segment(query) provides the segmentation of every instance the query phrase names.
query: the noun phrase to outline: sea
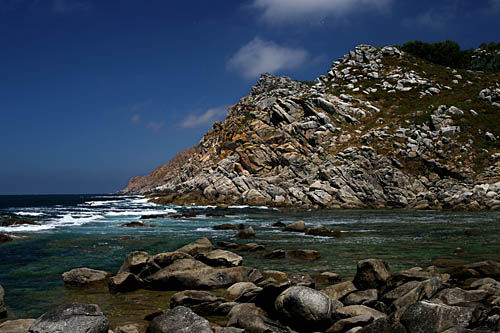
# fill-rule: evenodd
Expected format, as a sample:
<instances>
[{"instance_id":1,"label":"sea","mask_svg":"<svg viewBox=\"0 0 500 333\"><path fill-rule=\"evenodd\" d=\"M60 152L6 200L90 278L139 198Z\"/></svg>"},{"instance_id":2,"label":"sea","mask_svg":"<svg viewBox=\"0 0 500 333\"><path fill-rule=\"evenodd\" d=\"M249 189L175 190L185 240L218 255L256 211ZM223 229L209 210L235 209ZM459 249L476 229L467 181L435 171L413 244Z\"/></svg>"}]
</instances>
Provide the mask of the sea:
<instances>
[{"instance_id":1,"label":"sea","mask_svg":"<svg viewBox=\"0 0 500 333\"><path fill-rule=\"evenodd\" d=\"M243 264L263 270L279 270L288 273L301 272L313 275L326 271L339 273L345 280L355 274L357 261L368 258L378 258L386 260L393 270L436 265L443 268L458 264L483 260L500 261L500 212L416 211L396 209L392 210L309 210L240 206L193 206L155 205L143 196L87 195L34 195L0 196L0 220L13 216L34 221L40 225L0 227L0 233L10 234L16 240L0 244L0 284L5 288L5 303L9 312L9 319L22 318L35 318L57 305L76 301L99 304L113 323L141 321L145 315L168 307L170 292L139 291L111 296L105 287L87 290L65 286L60 274L73 268L84 267L105 270L116 273L128 253L139 250L152 254L171 251L199 238L207 237L215 244L220 241L243 243L254 242L264 244L265 251L240 253L244 259ZM272 225L279 221L288 224L302 219L308 227L323 225L333 230L341 230L345 236L340 238L309 236L302 233L286 232ZM311 262L290 258L280 259L265 259L264 254L277 249L288 251L296 249L316 249L322 257ZM214 226L227 223L254 227L256 238L249 240L235 239L236 230L213 230ZM197 217L187 218L168 217L149 219L143 217L163 214L181 214L190 212L198 213ZM139 220L154 225L149 227L126 227L122 224Z\"/></svg>"}]
</instances>

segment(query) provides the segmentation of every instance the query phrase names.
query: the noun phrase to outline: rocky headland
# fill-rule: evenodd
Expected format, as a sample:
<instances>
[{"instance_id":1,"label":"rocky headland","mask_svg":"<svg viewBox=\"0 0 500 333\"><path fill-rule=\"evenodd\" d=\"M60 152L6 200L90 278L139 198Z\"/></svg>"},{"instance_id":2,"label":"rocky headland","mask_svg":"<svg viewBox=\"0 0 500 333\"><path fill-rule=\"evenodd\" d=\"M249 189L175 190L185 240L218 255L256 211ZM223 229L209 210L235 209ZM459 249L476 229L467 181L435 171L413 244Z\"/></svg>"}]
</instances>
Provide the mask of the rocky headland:
<instances>
[{"instance_id":1,"label":"rocky headland","mask_svg":"<svg viewBox=\"0 0 500 333\"><path fill-rule=\"evenodd\" d=\"M136 250L127 256L116 275L112 276L107 272L84 268L74 269L61 275L65 283L72 288L85 288L96 283L106 283L111 294L125 294L141 288L156 290L160 293L175 291L165 296L165 305L162 309L131 322L119 323L110 328L110 322L98 305L82 303L63 304L34 319L9 320L0 324L0 331L16 333L82 332L105 333L150 333L205 332L209 333L238 332L260 333L327 332L349 333L390 332L444 332L448 333L469 332L500 332L500 262L484 261L441 270L434 266L413 268L394 272L384 260L368 259L358 262L355 276L342 278L333 272L324 272L313 277L305 273L286 273L274 270L263 270L242 266L243 258L236 253L225 250L226 246L216 248L209 239L203 238L171 252L152 254Z\"/></svg>"},{"instance_id":2,"label":"rocky headland","mask_svg":"<svg viewBox=\"0 0 500 333\"><path fill-rule=\"evenodd\" d=\"M448 68L428 62L405 53L396 47L377 47L362 44L335 62L327 74L311 82L301 82L264 73L248 95L229 108L227 118L214 124L197 146L182 152L169 163L160 167L147 176L134 178L122 192L146 194L159 204L238 204L309 208L389 208L495 210L500 208L500 85L498 74Z\"/></svg>"}]
</instances>

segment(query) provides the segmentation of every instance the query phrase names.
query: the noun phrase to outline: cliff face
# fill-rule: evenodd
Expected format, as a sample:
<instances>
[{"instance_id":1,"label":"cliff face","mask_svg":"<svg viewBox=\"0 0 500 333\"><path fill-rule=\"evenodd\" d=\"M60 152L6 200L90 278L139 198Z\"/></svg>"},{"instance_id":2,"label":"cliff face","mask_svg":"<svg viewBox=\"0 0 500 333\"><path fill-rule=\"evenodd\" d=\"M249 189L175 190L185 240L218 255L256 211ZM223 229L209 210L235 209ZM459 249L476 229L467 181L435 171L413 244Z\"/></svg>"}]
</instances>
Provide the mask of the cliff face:
<instances>
[{"instance_id":1,"label":"cliff face","mask_svg":"<svg viewBox=\"0 0 500 333\"><path fill-rule=\"evenodd\" d=\"M200 142L199 146L175 158L182 163L170 163L157 169L150 176L133 178L125 193L151 193L159 203L187 204L191 203L269 205L298 207L345 208L375 207L498 209L500 205L500 92L498 75L468 71L458 71L425 62L405 54L393 47L377 48L361 44L342 59L335 61L331 70L312 84L301 83L288 78L264 74L249 94L231 107L226 121L216 123Z\"/></svg>"}]
</instances>

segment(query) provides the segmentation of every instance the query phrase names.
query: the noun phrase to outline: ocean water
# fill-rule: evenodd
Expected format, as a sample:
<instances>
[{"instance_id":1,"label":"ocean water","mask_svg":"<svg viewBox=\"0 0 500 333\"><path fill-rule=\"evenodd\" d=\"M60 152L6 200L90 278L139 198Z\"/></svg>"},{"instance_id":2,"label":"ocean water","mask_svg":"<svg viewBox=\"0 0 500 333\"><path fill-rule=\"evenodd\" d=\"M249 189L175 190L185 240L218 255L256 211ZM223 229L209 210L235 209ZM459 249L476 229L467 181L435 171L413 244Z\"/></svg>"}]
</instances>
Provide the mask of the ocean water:
<instances>
[{"instance_id":1,"label":"ocean water","mask_svg":"<svg viewBox=\"0 0 500 333\"><path fill-rule=\"evenodd\" d=\"M244 264L262 269L275 269L287 272L306 272L312 274L327 271L337 272L344 277L353 276L357 261L372 257L385 259L394 270L437 263L450 264L483 260L500 260L500 212L457 212L386 210L371 211L365 210L310 211L240 206L221 208L213 206L191 206L187 207L154 205L140 196L85 195L66 195L62 196L0 196L0 217L14 216L33 220L40 224L15 227L0 227L0 233L7 233L15 237L16 241L0 244L0 283L6 289L5 301L11 318L35 318L52 307L70 301L83 301L99 304L114 323L141 321L145 314L167 307L170 293L143 291L111 296L104 287L90 290L81 290L64 286L60 274L73 268L86 267L116 272L127 254L132 251L141 250L154 254L173 250L200 237L209 237L214 244L218 241L263 243L267 250L263 252L240 253L244 258ZM284 231L271 225L278 221L289 223L304 219L307 226L322 225L347 232L347 236L340 238L317 237ZM274 260L263 259L265 253L277 249L290 250L300 248L316 249L323 255L320 259L308 262L289 258ZM235 231L215 231L211 227L223 223L242 224L253 227L258 235L247 242L234 239ZM128 222L138 221L141 216L159 214L182 213L191 211L199 213L198 217L182 219L165 218L141 220L155 227L128 228L121 225ZM451 253L459 246L467 252L456 257ZM227 214L223 217L207 217L206 213ZM478 229L474 235L467 235L466 230Z\"/></svg>"}]
</instances>

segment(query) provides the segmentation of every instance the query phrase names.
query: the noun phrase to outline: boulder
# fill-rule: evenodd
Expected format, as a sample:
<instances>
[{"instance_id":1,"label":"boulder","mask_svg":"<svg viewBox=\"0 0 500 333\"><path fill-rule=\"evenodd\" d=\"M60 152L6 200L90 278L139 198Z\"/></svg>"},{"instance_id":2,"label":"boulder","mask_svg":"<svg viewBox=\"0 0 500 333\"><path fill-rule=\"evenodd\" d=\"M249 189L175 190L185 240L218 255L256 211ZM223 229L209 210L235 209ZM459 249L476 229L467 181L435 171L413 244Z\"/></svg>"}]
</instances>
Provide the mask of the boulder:
<instances>
[{"instance_id":1,"label":"boulder","mask_svg":"<svg viewBox=\"0 0 500 333\"><path fill-rule=\"evenodd\" d=\"M155 255L151 258L155 264L156 263L160 268L163 268L170 265L176 261L178 260L185 259L194 259L192 256L184 252L176 251L172 252L160 253Z\"/></svg>"},{"instance_id":2,"label":"boulder","mask_svg":"<svg viewBox=\"0 0 500 333\"><path fill-rule=\"evenodd\" d=\"M118 274L124 273L128 272L137 275L139 275L142 270L145 269L150 257L148 253L143 251L135 251L130 253L129 253L119 269Z\"/></svg>"},{"instance_id":3,"label":"boulder","mask_svg":"<svg viewBox=\"0 0 500 333\"><path fill-rule=\"evenodd\" d=\"M337 309L335 313L335 317L342 318L348 318L363 315L367 315L371 316L375 320L387 317L384 313L363 305L353 305L349 306L342 307Z\"/></svg>"},{"instance_id":4,"label":"boulder","mask_svg":"<svg viewBox=\"0 0 500 333\"><path fill-rule=\"evenodd\" d=\"M156 227L156 225L152 224L146 224L142 222L138 221L134 221L132 222L126 223L121 225L121 226L126 227Z\"/></svg>"},{"instance_id":5,"label":"boulder","mask_svg":"<svg viewBox=\"0 0 500 333\"><path fill-rule=\"evenodd\" d=\"M77 268L66 272L61 275L65 284L71 285L82 286L98 282L102 282L112 275L110 272L103 271L86 268Z\"/></svg>"},{"instance_id":6,"label":"boulder","mask_svg":"<svg viewBox=\"0 0 500 333\"><path fill-rule=\"evenodd\" d=\"M252 303L242 303L233 307L227 316L228 319L227 326L243 329L247 332L258 333L267 333L271 332L276 333L292 333L289 329L278 322L268 318L266 312Z\"/></svg>"},{"instance_id":7,"label":"boulder","mask_svg":"<svg viewBox=\"0 0 500 333\"><path fill-rule=\"evenodd\" d=\"M242 303L250 303L254 301L258 295L262 292L263 288L257 287L254 283L250 282L238 282L229 287L224 294L224 297L231 301Z\"/></svg>"},{"instance_id":8,"label":"boulder","mask_svg":"<svg viewBox=\"0 0 500 333\"><path fill-rule=\"evenodd\" d=\"M276 298L275 305L276 311L284 321L291 324L292 328L296 328L300 330L306 329L314 331L321 331L329 327L332 323L332 315L336 309L342 307L342 303L332 299L322 292L306 287L298 286L294 286L287 289Z\"/></svg>"},{"instance_id":9,"label":"boulder","mask_svg":"<svg viewBox=\"0 0 500 333\"><path fill-rule=\"evenodd\" d=\"M237 282L247 282L250 278L250 274L254 271L248 267L237 266L239 267L221 268L212 268L210 267L177 271L167 271L168 267L147 278L146 282L149 288L156 290L163 290L210 289L225 288Z\"/></svg>"},{"instance_id":10,"label":"boulder","mask_svg":"<svg viewBox=\"0 0 500 333\"><path fill-rule=\"evenodd\" d=\"M170 300L170 308L172 309L178 306L184 306L190 308L194 312L199 315L204 316L217 314L217 308L222 304L228 302L225 298L216 296L210 293L205 291L190 290L186 290L173 294Z\"/></svg>"},{"instance_id":11,"label":"boulder","mask_svg":"<svg viewBox=\"0 0 500 333\"><path fill-rule=\"evenodd\" d=\"M213 246L209 239L205 237L199 239L180 248L176 251L184 252L192 256L196 256L196 255L209 252L213 250Z\"/></svg>"},{"instance_id":12,"label":"boulder","mask_svg":"<svg viewBox=\"0 0 500 333\"><path fill-rule=\"evenodd\" d=\"M279 221L272 224L273 227L283 228L286 227L286 224L282 223L284 222Z\"/></svg>"},{"instance_id":13,"label":"boulder","mask_svg":"<svg viewBox=\"0 0 500 333\"><path fill-rule=\"evenodd\" d=\"M364 326L372 322L373 321L373 317L369 315L358 315L360 316L349 317L351 318L342 319L338 321L327 330L325 331L329 333L339 333L346 332L350 329L356 327Z\"/></svg>"},{"instance_id":14,"label":"boulder","mask_svg":"<svg viewBox=\"0 0 500 333\"><path fill-rule=\"evenodd\" d=\"M351 293L346 296L341 300L343 304L348 306L351 305L359 305L367 303L371 303L377 301L378 299L378 291L375 289L368 289L366 290L356 291Z\"/></svg>"},{"instance_id":15,"label":"boulder","mask_svg":"<svg viewBox=\"0 0 500 333\"><path fill-rule=\"evenodd\" d=\"M211 333L213 332L208 321L202 317L201 317L188 308L183 306L179 306L162 314L154 318L148 328L146 333Z\"/></svg>"},{"instance_id":16,"label":"boulder","mask_svg":"<svg viewBox=\"0 0 500 333\"><path fill-rule=\"evenodd\" d=\"M127 273L121 273L113 277L108 280L108 288L111 293L126 292L133 291L142 288L144 284L142 279L131 273L125 272Z\"/></svg>"},{"instance_id":17,"label":"boulder","mask_svg":"<svg viewBox=\"0 0 500 333\"><path fill-rule=\"evenodd\" d=\"M72 303L73 304L63 305L58 307L44 314L36 320L34 324L29 329L28 333L47 333L60 332L83 333L108 333L109 328L109 324L108 320L97 305L90 304Z\"/></svg>"},{"instance_id":18,"label":"boulder","mask_svg":"<svg viewBox=\"0 0 500 333\"><path fill-rule=\"evenodd\" d=\"M340 282L341 279L339 274L331 272L323 272L315 276L315 279L316 283L329 284Z\"/></svg>"},{"instance_id":19,"label":"boulder","mask_svg":"<svg viewBox=\"0 0 500 333\"><path fill-rule=\"evenodd\" d=\"M288 275L288 279L290 282L292 286L302 286L306 287L313 288L315 287L315 283L311 276L309 274L305 273L292 273Z\"/></svg>"},{"instance_id":20,"label":"boulder","mask_svg":"<svg viewBox=\"0 0 500 333\"><path fill-rule=\"evenodd\" d=\"M460 288L452 288L448 289L444 289L435 296L445 304L452 305L464 306L468 303L476 303L485 301L491 295L489 292L482 290L464 290Z\"/></svg>"},{"instance_id":21,"label":"boulder","mask_svg":"<svg viewBox=\"0 0 500 333\"><path fill-rule=\"evenodd\" d=\"M28 332L29 328L33 325L36 320L37 319L18 319L16 320L12 320L6 321L0 324L0 332L5 333L24 333Z\"/></svg>"},{"instance_id":22,"label":"boulder","mask_svg":"<svg viewBox=\"0 0 500 333\"><path fill-rule=\"evenodd\" d=\"M286 253L284 250L280 250L274 250L264 255L264 258L267 259L281 259L286 257Z\"/></svg>"},{"instance_id":23,"label":"boulder","mask_svg":"<svg viewBox=\"0 0 500 333\"><path fill-rule=\"evenodd\" d=\"M348 294L357 290L357 289L351 281L348 281L344 282L329 286L323 289L322 291L333 299L338 300L342 298Z\"/></svg>"},{"instance_id":24,"label":"boulder","mask_svg":"<svg viewBox=\"0 0 500 333\"><path fill-rule=\"evenodd\" d=\"M367 289L381 289L385 287L388 279L391 275L390 269L388 265L385 261L377 259L366 259L358 262L357 268L357 272L353 281L354 285L360 290Z\"/></svg>"},{"instance_id":25,"label":"boulder","mask_svg":"<svg viewBox=\"0 0 500 333\"><path fill-rule=\"evenodd\" d=\"M10 218L2 221L2 222L0 225L4 227L22 225L40 225L40 224L34 221L26 219Z\"/></svg>"},{"instance_id":26,"label":"boulder","mask_svg":"<svg viewBox=\"0 0 500 333\"><path fill-rule=\"evenodd\" d=\"M287 225L284 229L284 231L297 232L304 232L307 230L305 225L304 221L298 221Z\"/></svg>"},{"instance_id":27,"label":"boulder","mask_svg":"<svg viewBox=\"0 0 500 333\"><path fill-rule=\"evenodd\" d=\"M321 255L319 251L311 249L299 249L297 250L289 251L288 254L290 257L303 260L315 260L321 257Z\"/></svg>"},{"instance_id":28,"label":"boulder","mask_svg":"<svg viewBox=\"0 0 500 333\"><path fill-rule=\"evenodd\" d=\"M469 269L473 269L481 274L482 277L490 277L496 279L500 279L500 264L499 262L491 261L483 261L475 263L465 266Z\"/></svg>"},{"instance_id":29,"label":"boulder","mask_svg":"<svg viewBox=\"0 0 500 333\"><path fill-rule=\"evenodd\" d=\"M244 333L245 331L246 330L238 328L232 327L216 327L212 329L214 333Z\"/></svg>"},{"instance_id":30,"label":"boulder","mask_svg":"<svg viewBox=\"0 0 500 333\"><path fill-rule=\"evenodd\" d=\"M263 278L266 279L271 278L277 281L287 280L288 276L286 273L280 271L274 270L265 270L267 271L262 271Z\"/></svg>"},{"instance_id":31,"label":"boulder","mask_svg":"<svg viewBox=\"0 0 500 333\"><path fill-rule=\"evenodd\" d=\"M341 231L339 230L335 230L333 231L329 229L324 226L317 226L312 228L311 228L305 233L308 235L316 236L329 237L334 237L338 238L343 236Z\"/></svg>"},{"instance_id":32,"label":"boulder","mask_svg":"<svg viewBox=\"0 0 500 333\"><path fill-rule=\"evenodd\" d=\"M406 328L408 332L422 333L427 332L442 332L451 328L466 328L472 317L473 309L433 303L426 301L421 301L407 307L400 319L401 324Z\"/></svg>"},{"instance_id":33,"label":"boulder","mask_svg":"<svg viewBox=\"0 0 500 333\"><path fill-rule=\"evenodd\" d=\"M426 300L430 299L439 291L443 284L443 282L441 278L436 277L431 279L420 282L415 287L405 294L394 301L391 306L391 311L395 311L422 300Z\"/></svg>"},{"instance_id":34,"label":"boulder","mask_svg":"<svg viewBox=\"0 0 500 333\"><path fill-rule=\"evenodd\" d=\"M243 260L241 256L229 251L217 249L197 256L195 258L211 266L215 266L215 267L219 266L230 267L240 266Z\"/></svg>"},{"instance_id":35,"label":"boulder","mask_svg":"<svg viewBox=\"0 0 500 333\"><path fill-rule=\"evenodd\" d=\"M4 303L4 293L5 293L3 288L0 284L0 318L6 317L7 313L7 310Z\"/></svg>"},{"instance_id":36,"label":"boulder","mask_svg":"<svg viewBox=\"0 0 500 333\"><path fill-rule=\"evenodd\" d=\"M242 230L235 235L236 238L243 239L247 239L256 237L256 234L253 228L251 226L247 228L243 230Z\"/></svg>"}]
</instances>

